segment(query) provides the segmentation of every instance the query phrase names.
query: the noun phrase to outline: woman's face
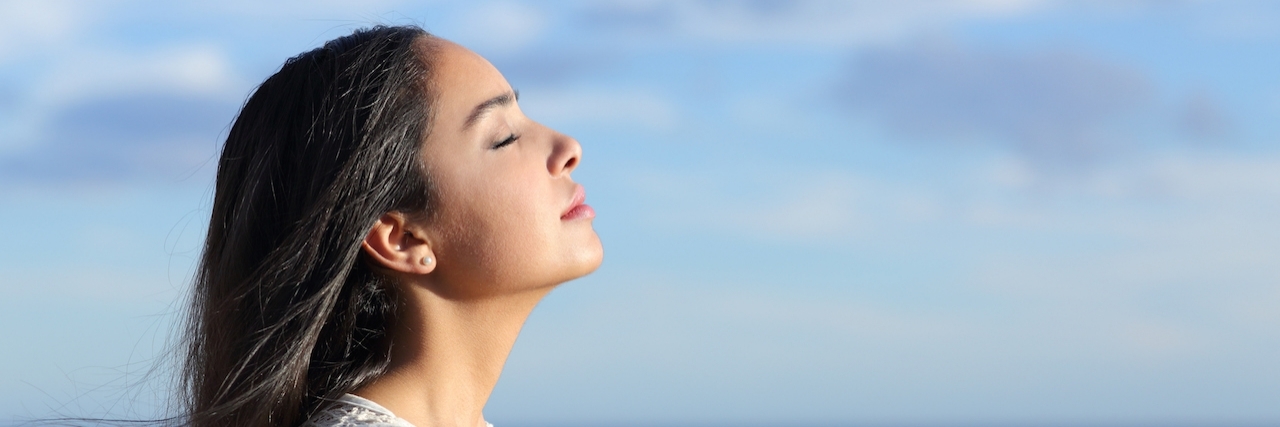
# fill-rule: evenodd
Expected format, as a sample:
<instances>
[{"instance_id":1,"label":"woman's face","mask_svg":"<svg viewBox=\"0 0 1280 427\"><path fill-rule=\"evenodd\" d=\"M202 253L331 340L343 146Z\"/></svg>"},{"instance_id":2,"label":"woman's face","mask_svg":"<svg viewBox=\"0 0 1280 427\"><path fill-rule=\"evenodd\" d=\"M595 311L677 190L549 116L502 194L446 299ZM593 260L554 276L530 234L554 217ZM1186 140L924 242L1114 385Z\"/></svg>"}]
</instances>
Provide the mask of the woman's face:
<instances>
[{"instance_id":1,"label":"woman's face","mask_svg":"<svg viewBox=\"0 0 1280 427\"><path fill-rule=\"evenodd\" d=\"M595 213L583 203L583 188L572 180L571 173L581 161L581 147L576 140L548 128L524 116L507 81L488 61L468 49L442 39L429 39L434 45L435 115L423 151L424 162L437 196L434 212L426 227L427 239L438 263L431 275L433 285L447 296L472 297L552 286L585 275L600 265L603 250L591 223Z\"/></svg>"}]
</instances>

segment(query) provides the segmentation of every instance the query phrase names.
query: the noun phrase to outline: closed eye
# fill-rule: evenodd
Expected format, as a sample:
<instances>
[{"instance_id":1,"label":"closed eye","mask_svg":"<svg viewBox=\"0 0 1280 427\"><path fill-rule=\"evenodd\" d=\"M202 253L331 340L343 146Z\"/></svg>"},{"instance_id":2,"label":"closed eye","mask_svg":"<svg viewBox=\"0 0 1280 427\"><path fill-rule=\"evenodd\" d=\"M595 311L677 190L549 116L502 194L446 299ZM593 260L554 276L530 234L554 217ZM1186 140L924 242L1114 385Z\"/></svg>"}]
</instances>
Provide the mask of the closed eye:
<instances>
[{"instance_id":1,"label":"closed eye","mask_svg":"<svg viewBox=\"0 0 1280 427\"><path fill-rule=\"evenodd\" d=\"M502 140L495 143L492 147L492 149L499 149L515 142L519 139L519 136L512 134L506 138Z\"/></svg>"}]
</instances>

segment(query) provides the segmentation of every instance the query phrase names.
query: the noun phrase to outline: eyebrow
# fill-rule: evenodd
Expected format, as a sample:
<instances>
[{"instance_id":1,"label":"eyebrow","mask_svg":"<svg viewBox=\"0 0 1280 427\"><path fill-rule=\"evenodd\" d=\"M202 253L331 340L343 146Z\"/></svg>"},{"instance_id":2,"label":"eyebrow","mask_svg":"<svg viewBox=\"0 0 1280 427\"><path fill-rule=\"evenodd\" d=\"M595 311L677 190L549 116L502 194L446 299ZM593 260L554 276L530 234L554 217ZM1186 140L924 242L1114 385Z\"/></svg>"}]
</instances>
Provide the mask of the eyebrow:
<instances>
[{"instance_id":1,"label":"eyebrow","mask_svg":"<svg viewBox=\"0 0 1280 427\"><path fill-rule=\"evenodd\" d=\"M464 130L468 129L493 109L500 106L506 106L519 99L519 90L514 90L511 92L502 94L489 99L476 106L468 116L463 126Z\"/></svg>"}]
</instances>

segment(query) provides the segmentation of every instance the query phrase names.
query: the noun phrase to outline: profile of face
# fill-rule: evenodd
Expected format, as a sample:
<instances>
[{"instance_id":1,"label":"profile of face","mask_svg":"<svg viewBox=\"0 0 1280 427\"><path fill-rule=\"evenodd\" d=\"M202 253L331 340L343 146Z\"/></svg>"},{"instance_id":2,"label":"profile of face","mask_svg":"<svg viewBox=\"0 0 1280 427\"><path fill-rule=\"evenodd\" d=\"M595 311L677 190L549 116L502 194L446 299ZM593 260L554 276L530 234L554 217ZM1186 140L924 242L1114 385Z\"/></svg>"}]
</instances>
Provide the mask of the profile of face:
<instances>
[{"instance_id":1,"label":"profile of face","mask_svg":"<svg viewBox=\"0 0 1280 427\"><path fill-rule=\"evenodd\" d=\"M422 158L436 196L432 214L419 231L434 259L427 280L440 295L459 298L476 297L549 287L584 275L599 267L603 254L601 243L592 226L594 211L584 203L584 189L570 175L583 159L579 142L525 117L517 102L517 95L501 73L484 58L461 46L439 38L430 38L434 69L433 84L436 94L431 130L422 148Z\"/></svg>"}]
</instances>

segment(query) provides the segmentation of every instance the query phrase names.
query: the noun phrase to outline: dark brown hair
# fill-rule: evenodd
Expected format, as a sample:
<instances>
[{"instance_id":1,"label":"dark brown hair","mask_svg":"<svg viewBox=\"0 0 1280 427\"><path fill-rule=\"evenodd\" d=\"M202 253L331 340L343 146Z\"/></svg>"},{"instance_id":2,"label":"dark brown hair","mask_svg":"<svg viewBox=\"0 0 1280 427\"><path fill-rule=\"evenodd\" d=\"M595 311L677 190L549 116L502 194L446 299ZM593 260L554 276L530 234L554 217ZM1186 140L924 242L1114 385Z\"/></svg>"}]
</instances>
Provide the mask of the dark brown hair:
<instances>
[{"instance_id":1,"label":"dark brown hair","mask_svg":"<svg viewBox=\"0 0 1280 427\"><path fill-rule=\"evenodd\" d=\"M418 27L377 27L359 30L292 58L255 90L233 123L219 159L212 215L192 295L183 378L185 413L179 423L199 427L297 426L328 402L382 374L390 363L388 333L395 309L393 290L364 260L360 244L374 222L387 211L426 214L433 201L421 159L421 145L429 131L432 98L430 35Z\"/></svg>"}]
</instances>

